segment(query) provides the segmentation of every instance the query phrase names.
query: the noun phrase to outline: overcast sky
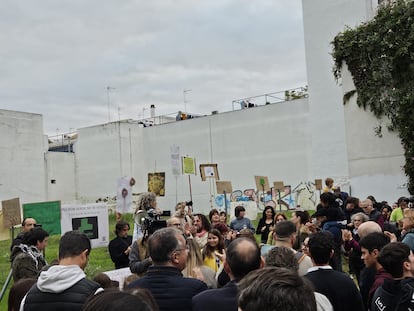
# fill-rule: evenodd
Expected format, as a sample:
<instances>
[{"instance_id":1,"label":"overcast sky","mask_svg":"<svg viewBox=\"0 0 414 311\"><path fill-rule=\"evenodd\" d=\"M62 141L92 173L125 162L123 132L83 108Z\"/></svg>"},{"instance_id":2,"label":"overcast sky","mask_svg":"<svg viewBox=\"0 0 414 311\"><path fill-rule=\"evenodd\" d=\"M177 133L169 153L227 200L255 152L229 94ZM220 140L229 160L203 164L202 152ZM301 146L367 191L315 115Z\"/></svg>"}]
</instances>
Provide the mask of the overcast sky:
<instances>
[{"instance_id":1,"label":"overcast sky","mask_svg":"<svg viewBox=\"0 0 414 311\"><path fill-rule=\"evenodd\" d=\"M306 73L301 0L110 0L39 0L35 1L3 0L0 4L0 109L15 110L42 114L46 134L64 133L77 128L108 122L107 86L114 88L109 92L110 114L111 120L149 117L149 108L152 103L156 106L156 115L165 114L175 115L177 111L185 109L183 91L186 90L187 111L197 114L210 114L212 110L227 111L232 110L232 100L293 88L306 85Z\"/></svg>"}]
</instances>

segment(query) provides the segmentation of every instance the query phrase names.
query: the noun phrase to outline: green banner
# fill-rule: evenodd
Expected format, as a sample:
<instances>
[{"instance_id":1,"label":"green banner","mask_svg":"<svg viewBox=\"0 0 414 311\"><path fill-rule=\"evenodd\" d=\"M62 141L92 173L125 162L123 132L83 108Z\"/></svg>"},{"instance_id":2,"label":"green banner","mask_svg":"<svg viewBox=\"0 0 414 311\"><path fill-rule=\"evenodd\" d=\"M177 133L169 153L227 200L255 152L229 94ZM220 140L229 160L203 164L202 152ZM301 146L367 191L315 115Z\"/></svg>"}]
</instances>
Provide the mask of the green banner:
<instances>
[{"instance_id":1,"label":"green banner","mask_svg":"<svg viewBox=\"0 0 414 311\"><path fill-rule=\"evenodd\" d=\"M61 202L59 201L48 201L50 202L28 203L23 205L23 217L30 217L36 220L37 224L41 224L43 229L47 231L50 235L54 235L61 234L60 212Z\"/></svg>"}]
</instances>

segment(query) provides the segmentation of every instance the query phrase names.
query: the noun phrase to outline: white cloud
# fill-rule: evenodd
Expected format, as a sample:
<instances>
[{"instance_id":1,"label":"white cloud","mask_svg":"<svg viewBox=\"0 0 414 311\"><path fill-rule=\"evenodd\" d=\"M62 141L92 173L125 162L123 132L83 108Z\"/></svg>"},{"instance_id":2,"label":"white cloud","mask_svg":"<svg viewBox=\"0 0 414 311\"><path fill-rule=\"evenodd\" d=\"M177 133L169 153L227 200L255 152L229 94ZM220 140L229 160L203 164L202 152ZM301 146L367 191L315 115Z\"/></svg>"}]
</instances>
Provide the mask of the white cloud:
<instances>
[{"instance_id":1,"label":"white cloud","mask_svg":"<svg viewBox=\"0 0 414 311\"><path fill-rule=\"evenodd\" d=\"M44 115L45 133L55 134L57 128L63 133L75 128L107 121L107 85L117 89L110 93L112 119L117 119L119 106L121 118L138 118L143 108L155 103L158 114L174 113L183 109L183 89L192 89L187 95L188 111L205 115L213 110L226 111L232 109L231 100L286 89L306 84L306 80L301 1L265 0L252 1L242 0L150 0L106 0L38 1L7 0L0 2L0 43L2 47L0 51L0 108L40 113Z\"/></svg>"}]
</instances>

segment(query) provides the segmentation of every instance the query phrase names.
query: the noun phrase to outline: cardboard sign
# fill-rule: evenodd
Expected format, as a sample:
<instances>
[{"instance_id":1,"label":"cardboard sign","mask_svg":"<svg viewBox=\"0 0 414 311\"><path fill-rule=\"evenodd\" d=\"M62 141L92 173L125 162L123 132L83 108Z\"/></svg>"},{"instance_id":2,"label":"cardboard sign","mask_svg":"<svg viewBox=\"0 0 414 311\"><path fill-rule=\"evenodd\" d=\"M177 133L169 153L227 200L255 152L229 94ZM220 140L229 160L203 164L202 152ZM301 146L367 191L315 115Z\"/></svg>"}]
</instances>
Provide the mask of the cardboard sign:
<instances>
[{"instance_id":1,"label":"cardboard sign","mask_svg":"<svg viewBox=\"0 0 414 311\"><path fill-rule=\"evenodd\" d=\"M256 189L259 191L270 191L270 188L268 178L267 176L255 176Z\"/></svg>"},{"instance_id":2,"label":"cardboard sign","mask_svg":"<svg viewBox=\"0 0 414 311\"><path fill-rule=\"evenodd\" d=\"M232 192L232 185L230 181L216 181L216 185L217 191L218 194L222 194L226 193L227 194L231 194Z\"/></svg>"}]
</instances>

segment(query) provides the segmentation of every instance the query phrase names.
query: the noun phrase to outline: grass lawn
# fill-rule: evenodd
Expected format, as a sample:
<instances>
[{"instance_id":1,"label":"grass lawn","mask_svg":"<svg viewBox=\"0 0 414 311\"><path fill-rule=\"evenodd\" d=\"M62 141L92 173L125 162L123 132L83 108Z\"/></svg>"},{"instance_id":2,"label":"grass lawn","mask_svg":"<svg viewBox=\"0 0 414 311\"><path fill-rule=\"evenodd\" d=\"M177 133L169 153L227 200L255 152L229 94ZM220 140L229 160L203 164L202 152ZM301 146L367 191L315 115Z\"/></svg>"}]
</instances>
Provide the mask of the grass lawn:
<instances>
[{"instance_id":1,"label":"grass lawn","mask_svg":"<svg viewBox=\"0 0 414 311\"><path fill-rule=\"evenodd\" d=\"M95 248L91 251L89 263L85 271L85 272L90 279L99 272L106 271L114 269L114 265L110 258L106 247L102 247L100 248ZM6 240L4 241L0 241L0 286L2 289L6 280L10 269L10 264L9 260L11 240ZM59 241L60 237L59 235L49 237L48 247L45 250L47 262L51 262L55 259L57 259ZM5 294L0 303L0 311L6 311L7 309L8 289L12 286L13 281L11 281ZM115 215L109 215L109 222L110 240L115 237L114 231L115 225ZM124 219L130 223L132 229L133 225L133 220L132 215L126 215L126 219ZM255 221L253 221L254 226L256 226L261 216L261 212ZM289 220L291 212L288 211L285 214ZM260 235L257 235L258 242L260 242ZM132 235L132 230L130 232Z\"/></svg>"}]
</instances>

